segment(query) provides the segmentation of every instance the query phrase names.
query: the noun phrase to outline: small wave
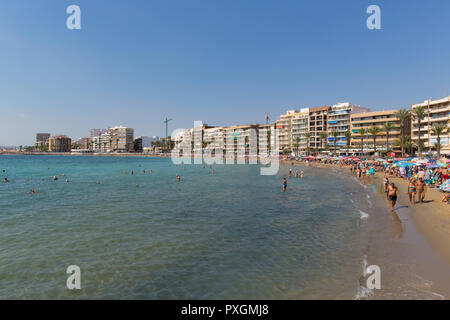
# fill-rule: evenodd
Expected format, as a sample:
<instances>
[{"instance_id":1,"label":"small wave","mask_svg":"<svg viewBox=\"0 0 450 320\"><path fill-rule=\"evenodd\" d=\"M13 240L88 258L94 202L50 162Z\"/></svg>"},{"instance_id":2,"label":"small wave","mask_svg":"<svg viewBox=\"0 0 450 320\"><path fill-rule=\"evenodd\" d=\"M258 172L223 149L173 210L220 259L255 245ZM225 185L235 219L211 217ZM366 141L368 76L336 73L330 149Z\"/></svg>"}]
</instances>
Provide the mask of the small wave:
<instances>
[{"instance_id":1,"label":"small wave","mask_svg":"<svg viewBox=\"0 0 450 320\"><path fill-rule=\"evenodd\" d=\"M369 214L360 210L359 211L360 215L360 219L365 219L369 218Z\"/></svg>"}]
</instances>

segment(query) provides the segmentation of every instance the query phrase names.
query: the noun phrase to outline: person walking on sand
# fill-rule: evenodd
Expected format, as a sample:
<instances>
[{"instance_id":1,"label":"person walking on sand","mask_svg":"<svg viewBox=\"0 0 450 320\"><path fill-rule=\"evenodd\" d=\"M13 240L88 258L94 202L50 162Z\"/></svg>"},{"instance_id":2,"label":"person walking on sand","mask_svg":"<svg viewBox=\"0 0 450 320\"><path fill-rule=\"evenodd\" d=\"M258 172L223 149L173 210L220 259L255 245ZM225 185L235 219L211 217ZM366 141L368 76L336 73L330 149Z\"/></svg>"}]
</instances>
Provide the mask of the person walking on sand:
<instances>
[{"instance_id":1,"label":"person walking on sand","mask_svg":"<svg viewBox=\"0 0 450 320\"><path fill-rule=\"evenodd\" d=\"M388 199L390 203L391 208L391 212L395 210L395 205L399 194L399 190L398 189L395 185L394 183L390 183L389 187L388 188Z\"/></svg>"},{"instance_id":2,"label":"person walking on sand","mask_svg":"<svg viewBox=\"0 0 450 320\"><path fill-rule=\"evenodd\" d=\"M411 178L409 182L408 187L407 193L409 197L411 205L415 205L415 201L416 187L416 182L414 178Z\"/></svg>"},{"instance_id":3,"label":"person walking on sand","mask_svg":"<svg viewBox=\"0 0 450 320\"><path fill-rule=\"evenodd\" d=\"M286 191L287 187L287 180L288 179L284 178L282 180L282 191Z\"/></svg>"},{"instance_id":4,"label":"person walking on sand","mask_svg":"<svg viewBox=\"0 0 450 320\"><path fill-rule=\"evenodd\" d=\"M426 184L423 180L423 178L419 178L416 184L417 188L417 191L419 203L423 203L424 198L425 196L426 188Z\"/></svg>"}]
</instances>

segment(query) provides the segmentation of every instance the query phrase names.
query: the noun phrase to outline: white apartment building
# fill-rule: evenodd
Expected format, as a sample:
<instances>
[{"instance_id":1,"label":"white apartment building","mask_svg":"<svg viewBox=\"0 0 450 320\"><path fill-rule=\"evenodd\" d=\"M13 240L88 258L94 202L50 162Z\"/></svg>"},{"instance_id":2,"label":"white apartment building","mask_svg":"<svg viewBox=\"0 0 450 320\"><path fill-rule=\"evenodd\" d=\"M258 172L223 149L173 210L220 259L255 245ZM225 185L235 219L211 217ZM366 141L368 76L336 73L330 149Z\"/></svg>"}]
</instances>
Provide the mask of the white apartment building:
<instances>
[{"instance_id":1,"label":"white apartment building","mask_svg":"<svg viewBox=\"0 0 450 320\"><path fill-rule=\"evenodd\" d=\"M332 106L328 113L328 119L327 123L328 131L328 142L330 146L334 146L335 142L332 133L333 131L337 131L339 134L336 139L337 140L336 144L339 148L347 145L347 140L345 136L345 132L350 131L351 122L350 122L351 114L358 114L363 113L370 112L370 108L365 108L358 106L353 105L347 102L345 103L339 103Z\"/></svg>"},{"instance_id":2,"label":"white apartment building","mask_svg":"<svg viewBox=\"0 0 450 320\"><path fill-rule=\"evenodd\" d=\"M450 96L444 98L435 100L428 99L421 103L411 105L411 112L420 105L426 109L426 117L421 121L420 138L424 144L426 150L436 146L437 139L432 130L433 126L439 123L447 126L447 130L440 136L441 149L441 153L444 154L450 155L450 114ZM411 125L411 138L413 142L417 144L419 139L419 133L418 120L413 117Z\"/></svg>"},{"instance_id":3,"label":"white apartment building","mask_svg":"<svg viewBox=\"0 0 450 320\"><path fill-rule=\"evenodd\" d=\"M94 129L90 131L91 149L95 152L102 152L106 153L111 152L116 152L120 153L125 152L133 152L134 129L122 126L117 126L107 129Z\"/></svg>"}]
</instances>

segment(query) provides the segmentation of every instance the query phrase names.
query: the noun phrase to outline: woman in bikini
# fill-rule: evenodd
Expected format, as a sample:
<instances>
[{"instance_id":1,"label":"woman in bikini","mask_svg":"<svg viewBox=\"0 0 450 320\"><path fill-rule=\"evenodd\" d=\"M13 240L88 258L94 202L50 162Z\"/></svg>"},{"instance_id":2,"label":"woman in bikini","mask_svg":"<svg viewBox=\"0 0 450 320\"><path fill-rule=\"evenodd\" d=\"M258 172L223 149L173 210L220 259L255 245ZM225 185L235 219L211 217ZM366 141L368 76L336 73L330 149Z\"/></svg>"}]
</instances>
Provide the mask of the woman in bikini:
<instances>
[{"instance_id":1,"label":"woman in bikini","mask_svg":"<svg viewBox=\"0 0 450 320\"><path fill-rule=\"evenodd\" d=\"M423 202L426 190L426 185L422 178L419 178L416 184L417 187L418 199L420 203L424 203Z\"/></svg>"},{"instance_id":2,"label":"woman in bikini","mask_svg":"<svg viewBox=\"0 0 450 320\"><path fill-rule=\"evenodd\" d=\"M409 183L408 186L408 194L411 204L415 205L415 201L416 187L416 182L414 178L411 178Z\"/></svg>"}]
</instances>

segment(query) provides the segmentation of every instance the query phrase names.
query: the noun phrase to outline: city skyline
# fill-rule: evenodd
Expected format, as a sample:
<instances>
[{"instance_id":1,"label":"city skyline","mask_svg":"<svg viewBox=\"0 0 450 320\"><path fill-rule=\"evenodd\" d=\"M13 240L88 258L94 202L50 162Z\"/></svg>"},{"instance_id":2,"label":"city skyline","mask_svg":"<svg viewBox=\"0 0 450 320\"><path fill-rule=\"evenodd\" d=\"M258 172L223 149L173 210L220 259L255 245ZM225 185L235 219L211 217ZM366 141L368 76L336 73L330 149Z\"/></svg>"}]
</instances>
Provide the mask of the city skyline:
<instances>
[{"instance_id":1,"label":"city skyline","mask_svg":"<svg viewBox=\"0 0 450 320\"><path fill-rule=\"evenodd\" d=\"M450 4L444 0L431 3L399 1L375 1L382 11L382 30L366 29L366 9L372 1L349 1L345 3L285 1L282 5L274 1L250 1L245 3L203 2L175 3L137 1L133 6L103 1L58 1L27 1L27 6L13 2L0 4L0 36L6 49L0 51L0 68L5 71L0 74L0 106L3 122L0 128L0 145L34 145L35 132L49 132L77 138L88 136L89 129L110 127L120 124L134 128L136 136L165 136L165 117L172 118L169 132L177 128L190 128L196 119L215 126L226 126L250 123L265 123L266 111L272 121L288 110L334 104L347 101L375 111L406 108L430 98L449 96L448 80L450 65L447 53L450 45L437 38L439 31L449 29L450 23L446 17ZM67 5L80 5L83 22L81 30L68 30L65 25Z\"/></svg>"}]
</instances>

